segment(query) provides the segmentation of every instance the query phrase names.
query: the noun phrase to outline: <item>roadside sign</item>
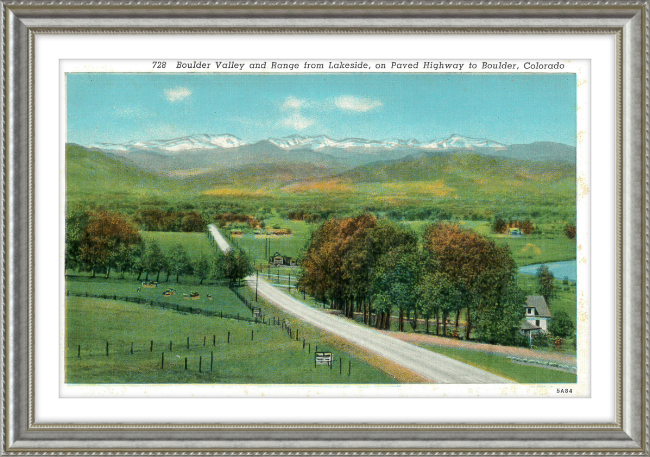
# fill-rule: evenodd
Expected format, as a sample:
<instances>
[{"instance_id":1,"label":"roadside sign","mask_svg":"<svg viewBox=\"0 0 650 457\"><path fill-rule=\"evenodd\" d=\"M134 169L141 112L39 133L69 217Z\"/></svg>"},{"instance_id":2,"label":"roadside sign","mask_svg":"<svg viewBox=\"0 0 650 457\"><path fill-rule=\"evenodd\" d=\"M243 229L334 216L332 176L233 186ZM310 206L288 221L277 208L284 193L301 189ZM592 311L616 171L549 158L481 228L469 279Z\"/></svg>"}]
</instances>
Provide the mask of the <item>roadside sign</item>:
<instances>
[{"instance_id":1,"label":"roadside sign","mask_svg":"<svg viewBox=\"0 0 650 457\"><path fill-rule=\"evenodd\" d=\"M329 365L331 366L333 362L333 354L330 352L316 352L315 355L315 365Z\"/></svg>"},{"instance_id":2,"label":"roadside sign","mask_svg":"<svg viewBox=\"0 0 650 457\"><path fill-rule=\"evenodd\" d=\"M257 307L253 307L252 310L253 316L257 316L256 317L261 315L261 309Z\"/></svg>"}]
</instances>

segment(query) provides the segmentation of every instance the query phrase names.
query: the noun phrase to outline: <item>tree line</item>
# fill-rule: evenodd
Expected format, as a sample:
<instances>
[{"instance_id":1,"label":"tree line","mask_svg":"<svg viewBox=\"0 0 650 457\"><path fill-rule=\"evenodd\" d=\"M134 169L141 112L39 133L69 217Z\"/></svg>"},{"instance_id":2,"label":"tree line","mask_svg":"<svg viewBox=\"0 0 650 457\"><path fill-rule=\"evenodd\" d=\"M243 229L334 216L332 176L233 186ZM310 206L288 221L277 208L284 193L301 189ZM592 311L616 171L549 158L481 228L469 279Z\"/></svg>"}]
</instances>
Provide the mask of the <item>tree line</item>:
<instances>
[{"instance_id":1,"label":"tree line","mask_svg":"<svg viewBox=\"0 0 650 457\"><path fill-rule=\"evenodd\" d=\"M234 250L224 255L219 249L213 249L210 256L202 254L193 261L182 244L178 244L165 251L154 241L146 242L142 239L135 223L129 221L125 215L108 211L97 212L76 212L66 217L66 245L65 258L66 268L92 272L92 278L99 272L109 278L112 270L118 272L123 279L126 272L137 276L138 282L142 279L160 281L161 274L166 274L165 281L174 276L178 283L182 276L192 275L199 280L201 285L205 279L227 279L232 286L253 271L250 260L243 251Z\"/></svg>"},{"instance_id":2,"label":"tree line","mask_svg":"<svg viewBox=\"0 0 650 457\"><path fill-rule=\"evenodd\" d=\"M391 314L397 313L399 330L404 331L405 320L412 316L411 325L415 330L419 318L424 318L428 332L430 319L434 319L437 335L442 324L442 331L446 336L448 317L455 316L455 330L459 330L459 315L465 314L465 338L469 340L471 334L481 341L505 344L523 344L523 337L519 331L524 314L525 295L517 286L515 280L516 268L508 247L500 247L490 240L470 230L451 223L435 222L426 227L421 244L415 233L405 226L365 214L357 217L334 218L327 221L314 231L301 263L303 274L299 284L305 291L351 318L357 312L362 314L364 323L382 329L390 329Z\"/></svg>"}]
</instances>

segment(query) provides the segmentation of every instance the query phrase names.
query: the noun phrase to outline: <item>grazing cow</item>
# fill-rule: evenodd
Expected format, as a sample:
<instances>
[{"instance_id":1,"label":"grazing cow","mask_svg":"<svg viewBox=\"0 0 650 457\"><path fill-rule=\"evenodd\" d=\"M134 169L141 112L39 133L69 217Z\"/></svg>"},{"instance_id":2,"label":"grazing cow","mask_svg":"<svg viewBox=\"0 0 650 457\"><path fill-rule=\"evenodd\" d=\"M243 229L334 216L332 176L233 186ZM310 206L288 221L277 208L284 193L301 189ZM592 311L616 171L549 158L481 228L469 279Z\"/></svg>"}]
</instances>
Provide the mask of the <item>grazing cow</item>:
<instances>
[{"instance_id":1,"label":"grazing cow","mask_svg":"<svg viewBox=\"0 0 650 457\"><path fill-rule=\"evenodd\" d=\"M206 295L206 296L208 300L213 301L213 297L209 294Z\"/></svg>"}]
</instances>

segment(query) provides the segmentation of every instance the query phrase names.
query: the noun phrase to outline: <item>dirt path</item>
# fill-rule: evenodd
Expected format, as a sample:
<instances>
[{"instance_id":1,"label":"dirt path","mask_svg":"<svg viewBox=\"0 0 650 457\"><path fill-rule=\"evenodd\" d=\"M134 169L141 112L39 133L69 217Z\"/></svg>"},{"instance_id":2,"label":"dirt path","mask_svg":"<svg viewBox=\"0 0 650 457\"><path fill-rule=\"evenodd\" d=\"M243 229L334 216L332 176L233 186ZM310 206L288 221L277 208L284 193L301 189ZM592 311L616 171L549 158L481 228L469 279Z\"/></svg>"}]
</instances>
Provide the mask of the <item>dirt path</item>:
<instances>
[{"instance_id":1,"label":"dirt path","mask_svg":"<svg viewBox=\"0 0 650 457\"><path fill-rule=\"evenodd\" d=\"M476 352L482 352L526 359L543 361L554 362L566 365L576 366L577 360L574 355L552 352L540 351L524 348L494 345L482 343L463 341L452 338L448 338L432 335L392 332L384 331L384 333L402 341L415 344L449 348L456 349L463 349Z\"/></svg>"}]
</instances>

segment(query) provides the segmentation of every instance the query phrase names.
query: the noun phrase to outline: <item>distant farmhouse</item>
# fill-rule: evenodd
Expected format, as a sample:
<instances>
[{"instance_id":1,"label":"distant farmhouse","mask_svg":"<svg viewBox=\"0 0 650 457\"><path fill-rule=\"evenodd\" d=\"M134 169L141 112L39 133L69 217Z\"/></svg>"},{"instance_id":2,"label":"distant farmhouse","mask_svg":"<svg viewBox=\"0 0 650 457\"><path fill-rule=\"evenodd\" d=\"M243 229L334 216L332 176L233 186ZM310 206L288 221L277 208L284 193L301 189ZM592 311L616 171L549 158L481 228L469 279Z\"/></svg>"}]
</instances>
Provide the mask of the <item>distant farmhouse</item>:
<instances>
[{"instance_id":1,"label":"distant farmhouse","mask_svg":"<svg viewBox=\"0 0 650 457\"><path fill-rule=\"evenodd\" d=\"M546 333L549 331L551 317L552 317L546 301L543 296L539 295L535 296L527 296L525 307L525 318L521 326L521 330L531 341L535 334Z\"/></svg>"},{"instance_id":2,"label":"distant farmhouse","mask_svg":"<svg viewBox=\"0 0 650 457\"><path fill-rule=\"evenodd\" d=\"M289 266L297 266L297 260L288 256L284 256L280 254L280 253L276 251L273 256L269 257L269 264L276 266L280 266L284 265Z\"/></svg>"}]
</instances>

